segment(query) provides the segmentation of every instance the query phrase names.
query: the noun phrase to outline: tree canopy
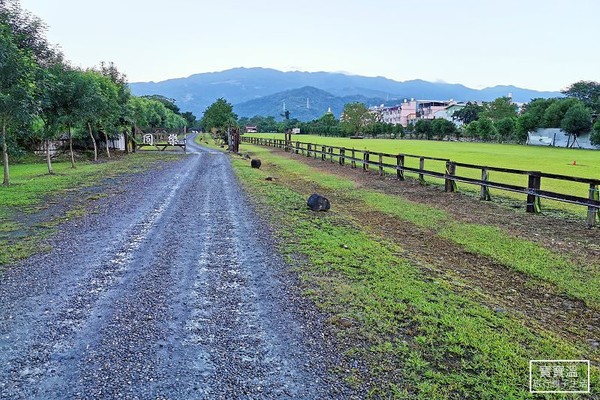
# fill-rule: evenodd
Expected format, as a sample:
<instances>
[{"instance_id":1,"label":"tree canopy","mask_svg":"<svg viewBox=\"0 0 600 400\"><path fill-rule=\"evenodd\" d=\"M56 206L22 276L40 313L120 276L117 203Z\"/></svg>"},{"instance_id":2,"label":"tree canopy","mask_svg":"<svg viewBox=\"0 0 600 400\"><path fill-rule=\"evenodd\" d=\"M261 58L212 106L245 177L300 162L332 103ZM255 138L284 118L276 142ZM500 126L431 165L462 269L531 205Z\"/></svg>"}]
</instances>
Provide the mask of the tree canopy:
<instances>
[{"instance_id":1,"label":"tree canopy","mask_svg":"<svg viewBox=\"0 0 600 400\"><path fill-rule=\"evenodd\" d=\"M364 132L367 127L375 122L375 117L363 103L355 102L353 103L349 103L344 106L343 112L340 120L342 128L345 132L351 135L360 134Z\"/></svg>"},{"instance_id":2,"label":"tree canopy","mask_svg":"<svg viewBox=\"0 0 600 400\"><path fill-rule=\"evenodd\" d=\"M201 125L205 131L209 131L225 142L227 141L227 129L233 127L237 126L237 116L233 111L233 106L223 98L219 98L206 109L201 120Z\"/></svg>"},{"instance_id":3,"label":"tree canopy","mask_svg":"<svg viewBox=\"0 0 600 400\"><path fill-rule=\"evenodd\" d=\"M517 116L517 106L513 103L511 98L507 97L499 97L493 101L485 104L482 111L481 115L490 119L496 121L506 118L511 118Z\"/></svg>"},{"instance_id":4,"label":"tree canopy","mask_svg":"<svg viewBox=\"0 0 600 400\"><path fill-rule=\"evenodd\" d=\"M476 104L478 103L467 102L465 107L453 113L452 118L454 120L462 122L464 124L468 124L479 119L480 114L482 113L484 109L483 106Z\"/></svg>"},{"instance_id":5,"label":"tree canopy","mask_svg":"<svg viewBox=\"0 0 600 400\"><path fill-rule=\"evenodd\" d=\"M0 125L1 130L0 141L2 148L4 172L3 185L7 187L10 183L9 164L9 135L18 125L30 119L34 114L37 108L36 95L37 88L36 83L37 65L30 49L20 47L8 25L1 23L0 28Z\"/></svg>"},{"instance_id":6,"label":"tree canopy","mask_svg":"<svg viewBox=\"0 0 600 400\"><path fill-rule=\"evenodd\" d=\"M592 128L591 115L590 111L582 104L578 104L569 108L561 122L561 129L571 136L573 136L573 140L571 142L571 146L573 146L578 136L584 133L590 132L591 128Z\"/></svg>"},{"instance_id":7,"label":"tree canopy","mask_svg":"<svg viewBox=\"0 0 600 400\"><path fill-rule=\"evenodd\" d=\"M579 81L571 85L566 89L561 92L569 97L575 98L582 102L586 106L595 113L600 113L600 83L592 81Z\"/></svg>"}]
</instances>

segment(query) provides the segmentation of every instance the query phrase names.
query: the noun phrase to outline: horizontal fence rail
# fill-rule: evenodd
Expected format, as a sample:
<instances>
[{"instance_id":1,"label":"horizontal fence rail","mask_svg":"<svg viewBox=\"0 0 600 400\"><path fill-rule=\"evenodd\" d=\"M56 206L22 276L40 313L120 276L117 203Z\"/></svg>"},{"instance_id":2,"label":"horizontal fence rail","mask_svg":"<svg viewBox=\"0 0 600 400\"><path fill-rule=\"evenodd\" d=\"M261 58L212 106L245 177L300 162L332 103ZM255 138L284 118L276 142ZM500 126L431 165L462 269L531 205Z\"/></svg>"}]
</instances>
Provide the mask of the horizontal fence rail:
<instances>
[{"instance_id":1,"label":"horizontal fence rail","mask_svg":"<svg viewBox=\"0 0 600 400\"><path fill-rule=\"evenodd\" d=\"M405 180L405 172L417 174L419 180L423 183L426 176L444 180L446 192L455 192L457 182L480 186L480 199L485 200L491 200L490 189L495 189L527 195L526 206L526 211L536 213L541 211L541 198L588 207L587 223L590 227L595 226L600 213L600 179L594 179L547 173L539 171L529 171L516 169L487 166L456 162L445 158L429 157L403 153L393 154L374 152L364 150L296 141L251 137L242 137L242 142L257 145L279 148L289 152L344 165L349 163L352 168L362 168L363 170L376 169L380 175L385 175L385 169L396 171L396 175L399 180ZM589 185L588 197L579 196L542 190L541 185L542 179L575 182ZM520 186L499 182L495 182L489 179L489 172L497 172L509 174L527 176L527 186ZM457 175L456 171L457 167L467 170L479 170L481 175L480 179L465 176ZM443 172L425 169L425 162L445 163L445 168ZM409 167L404 164L408 159L414 159L419 161L419 167Z\"/></svg>"}]
</instances>

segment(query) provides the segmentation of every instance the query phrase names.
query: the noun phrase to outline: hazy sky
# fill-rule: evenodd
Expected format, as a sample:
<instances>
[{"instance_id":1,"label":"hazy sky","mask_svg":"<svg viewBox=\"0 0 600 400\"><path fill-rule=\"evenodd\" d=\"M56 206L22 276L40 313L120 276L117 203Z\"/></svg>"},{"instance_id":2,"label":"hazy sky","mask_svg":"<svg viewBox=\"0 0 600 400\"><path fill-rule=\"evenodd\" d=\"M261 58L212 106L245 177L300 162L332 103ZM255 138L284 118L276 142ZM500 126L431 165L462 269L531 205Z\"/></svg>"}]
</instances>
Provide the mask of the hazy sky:
<instances>
[{"instance_id":1,"label":"hazy sky","mask_svg":"<svg viewBox=\"0 0 600 400\"><path fill-rule=\"evenodd\" d=\"M91 67L102 61L112 61L132 81L156 81L239 67L268 67L285 70L344 72L369 76L382 76L401 81L413 79L459 83L476 88L501 84L510 84L540 90L559 90L578 80L600 80L600 0L411 0L299 0L295 1L246 0L21 0L22 6L48 23L48 40L60 46L68 59L78 66Z\"/></svg>"}]
</instances>

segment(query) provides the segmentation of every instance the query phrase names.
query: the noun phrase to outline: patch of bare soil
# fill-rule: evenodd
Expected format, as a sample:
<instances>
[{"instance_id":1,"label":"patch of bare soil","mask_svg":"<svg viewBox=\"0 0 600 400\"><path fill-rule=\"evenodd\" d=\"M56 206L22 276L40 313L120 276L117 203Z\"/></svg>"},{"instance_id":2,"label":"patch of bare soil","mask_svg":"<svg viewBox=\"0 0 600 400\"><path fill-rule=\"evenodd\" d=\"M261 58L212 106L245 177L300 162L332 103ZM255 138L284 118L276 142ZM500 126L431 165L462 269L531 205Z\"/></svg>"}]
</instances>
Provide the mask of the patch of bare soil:
<instances>
[{"instance_id":1,"label":"patch of bare soil","mask_svg":"<svg viewBox=\"0 0 600 400\"><path fill-rule=\"evenodd\" d=\"M534 328L551 331L565 338L590 345L590 359L600 361L600 350L598 346L600 335L600 310L588 306L583 302L560 293L552 286L535 280L481 255L473 253L431 231L375 211L365 210L361 204L328 191L328 196L333 204L344 204L343 212L360 221L361 225L373 233L393 240L405 250L404 257L419 266L427 276L442 278L452 283L456 291L464 293L500 313L506 312L519 316L524 323ZM526 214L524 209L516 209L497 203L480 201L472 196L458 193L450 194L435 186L425 186L411 179L403 182L387 177L381 177L374 173L296 155L288 155L321 171L336 174L355 181L362 187L376 190L442 209L459 221L489 225L500 228L514 236L533 241L587 265L600 265L600 228L587 229L585 221L560 218L556 216ZM280 177L282 182L308 193L318 189L318 183Z\"/></svg>"},{"instance_id":2,"label":"patch of bare soil","mask_svg":"<svg viewBox=\"0 0 600 400\"><path fill-rule=\"evenodd\" d=\"M458 221L495 226L514 236L535 242L559 253L564 253L587 264L593 263L600 264L600 225L590 230L586 225L583 206L581 218L569 217L552 213L533 214L525 212L525 197L521 203L511 201L503 203L482 201L470 194L454 193L445 193L443 188L435 185L424 185L412 178L402 182L391 176L379 176L374 170L364 171L360 168L354 169L334 163L294 155L292 156L324 172L334 173L355 181L362 187L400 196L405 199L429 205L446 211Z\"/></svg>"}]
</instances>

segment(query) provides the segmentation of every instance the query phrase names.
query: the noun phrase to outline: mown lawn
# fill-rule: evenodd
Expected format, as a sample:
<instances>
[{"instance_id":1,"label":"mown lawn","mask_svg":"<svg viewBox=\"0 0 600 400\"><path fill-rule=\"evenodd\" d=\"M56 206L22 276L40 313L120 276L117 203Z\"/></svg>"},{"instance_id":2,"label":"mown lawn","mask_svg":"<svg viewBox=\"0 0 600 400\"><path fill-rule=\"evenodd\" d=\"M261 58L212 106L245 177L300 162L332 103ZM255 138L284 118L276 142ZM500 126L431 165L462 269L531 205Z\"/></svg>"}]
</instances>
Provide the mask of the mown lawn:
<instances>
[{"instance_id":1,"label":"mown lawn","mask_svg":"<svg viewBox=\"0 0 600 400\"><path fill-rule=\"evenodd\" d=\"M600 179L600 151L489 143L451 142L417 140L357 139L317 136L313 135L295 135L292 139L304 142L335 146L393 154L401 153L448 159L453 161L472 164L550 173L596 179ZM542 179L542 189L562 193L575 195L588 198L589 193L589 185L548 179ZM498 172L489 172L489 180L498 182L523 186L527 186L527 176L509 174ZM584 208L542 199L542 205L554 208L567 209L582 215L586 212ZM457 167L456 175L480 179L482 174L480 170ZM425 168L442 173L445 169L444 162L426 160ZM492 189L492 196L503 196L522 199L524 196ZM274 134L247 134L245 136L283 139L283 134ZM406 167L418 168L420 160L406 157ZM477 191L478 187L471 185L459 183L459 189L465 191ZM442 183L434 178L426 178L429 182ZM384 158L384 162L395 164L395 160Z\"/></svg>"},{"instance_id":2,"label":"mown lawn","mask_svg":"<svg viewBox=\"0 0 600 400\"><path fill-rule=\"evenodd\" d=\"M431 277L404 255L403 249L383 238L367 233L362 224L341 208L329 213L312 213L304 207L307 194L298 189L307 183L330 190L361 203L363 207L372 209L423 227L439 230L439 234L472 251L497 260L504 265L556 286L564 293L582 299L596 308L599 303L597 291L600 275L587 276L568 259L525 240L514 238L497 228L454 221L444 211L358 187L353 181L331 174L323 173L297 161L272 153L266 148L243 145L243 150L261 158L263 165L273 165L281 179L264 180L273 171L252 170L247 161L235 157L233 163L240 180L263 210L281 239L281 249L297 267L298 273L305 285L305 292L329 317L328 326L339 337L344 358L335 371L350 384L362 388L373 398L434 399L522 399L535 398L528 390L528 362L532 359L580 359L590 355L590 350L585 343L571 342L541 327L534 330L516 315L498 312L457 290L455 283L439 277ZM594 367L592 387L597 388L600 381L598 369Z\"/></svg>"}]
</instances>

